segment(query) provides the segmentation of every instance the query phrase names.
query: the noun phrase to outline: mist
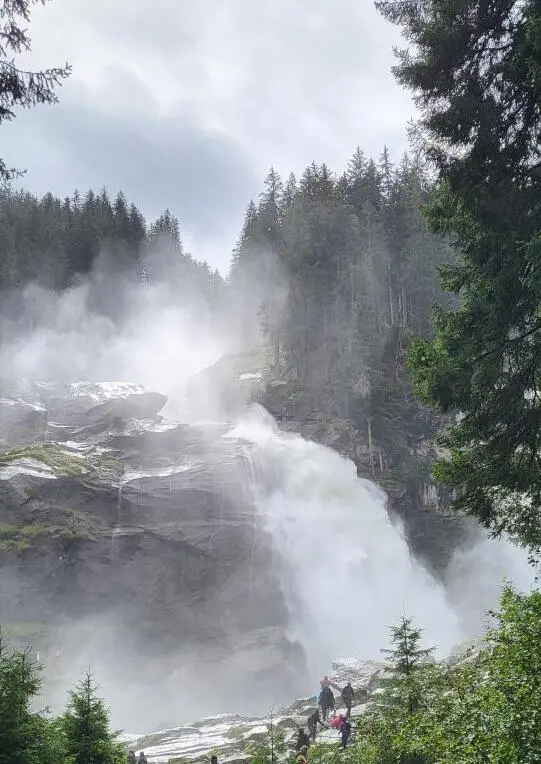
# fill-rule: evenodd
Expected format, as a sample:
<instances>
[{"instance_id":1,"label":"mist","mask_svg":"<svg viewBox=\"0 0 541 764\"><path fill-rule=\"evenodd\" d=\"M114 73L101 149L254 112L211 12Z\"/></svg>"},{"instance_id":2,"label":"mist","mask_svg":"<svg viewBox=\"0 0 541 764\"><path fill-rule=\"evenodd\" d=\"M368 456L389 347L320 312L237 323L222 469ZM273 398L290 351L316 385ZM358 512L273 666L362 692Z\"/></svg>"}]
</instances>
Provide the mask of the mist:
<instances>
[{"instance_id":1,"label":"mist","mask_svg":"<svg viewBox=\"0 0 541 764\"><path fill-rule=\"evenodd\" d=\"M109 253L102 253L88 277L78 277L74 285L60 294L33 283L25 286L17 297L5 298L2 303L2 344L0 348L0 365L2 377L40 379L55 383L70 383L78 380L135 382L150 390L160 391L173 400L183 399L186 380L236 347L222 314L219 320L194 290L190 296L182 286L180 265L166 273L151 267L161 255L159 247L150 256L146 271L157 271L157 276L145 279L134 268L118 270ZM9 314L16 302L15 316Z\"/></svg>"},{"instance_id":2,"label":"mist","mask_svg":"<svg viewBox=\"0 0 541 764\"><path fill-rule=\"evenodd\" d=\"M102 252L91 272L60 293L31 282L1 302L0 378L4 380L38 380L49 384L104 383L96 403L118 394L141 389L164 393L169 400L150 430L186 424L212 426L197 435L197 450L190 443L190 456L164 451L155 463L151 452L139 454L153 464L128 470L133 492L118 483L118 509L108 554L114 562L118 538L146 512L155 525L172 519L160 508L170 494L168 511L183 517L182 492L175 507L175 491L188 473L210 475L203 491L220 495L224 503L213 520L219 526L226 512L246 512L247 554L230 576L225 607L221 581L215 581L191 610L175 601L175 590L170 594L172 608L179 606L178 629L163 637L132 603L123 601L86 615L65 613L51 625L48 642L44 699L57 712L64 707L66 691L89 666L111 710L114 725L136 734L222 712L258 714L297 695L312 693L317 679L339 655L376 659L388 640L388 627L404 614L413 615L442 656L463 639L478 635L484 626L484 611L496 605L503 577L529 588L529 570L521 551L509 545L502 547L472 529L469 546L456 550L442 580L436 579L410 552L403 523L388 511L386 494L374 483L358 478L354 463L332 450L294 434L284 434L263 408L247 410L232 369L223 374L216 366L224 357L261 344L264 339L254 313L266 294L267 341L277 344L284 329L291 289L283 269L266 255L266 281L256 290L251 282L234 281L231 294L210 305L193 284L185 284L183 266L175 263L157 246L141 267L115 261L112 252ZM163 481L149 491L150 505L138 509L137 484L153 478ZM13 570L2 586L2 597L23 597ZM324 348L318 348L318 375L327 363ZM237 473L235 448L241 452L246 470ZM192 636L199 631L216 635L207 641ZM324 331L340 335L339 326L328 323ZM238 540L232 539L230 557L236 557ZM26 613L42 606L26 601ZM243 615L250 626L240 628Z\"/></svg>"}]
</instances>

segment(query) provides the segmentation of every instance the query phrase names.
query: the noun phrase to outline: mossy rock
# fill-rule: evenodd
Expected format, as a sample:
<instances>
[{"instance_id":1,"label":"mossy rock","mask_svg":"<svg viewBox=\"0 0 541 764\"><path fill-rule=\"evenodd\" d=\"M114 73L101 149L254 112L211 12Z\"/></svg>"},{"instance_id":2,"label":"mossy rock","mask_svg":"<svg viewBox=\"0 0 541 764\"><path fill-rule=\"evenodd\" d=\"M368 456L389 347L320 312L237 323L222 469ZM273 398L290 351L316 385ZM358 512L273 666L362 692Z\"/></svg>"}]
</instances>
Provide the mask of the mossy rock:
<instances>
[{"instance_id":1,"label":"mossy rock","mask_svg":"<svg viewBox=\"0 0 541 764\"><path fill-rule=\"evenodd\" d=\"M38 523L30 523L18 526L6 523L0 523L0 552L18 552L30 549L36 540L56 535L59 529L55 526Z\"/></svg>"},{"instance_id":2,"label":"mossy rock","mask_svg":"<svg viewBox=\"0 0 541 764\"><path fill-rule=\"evenodd\" d=\"M64 449L55 443L41 443L27 446L0 453L0 467L7 466L20 459L30 459L41 463L50 468L58 476L82 476L93 473L93 468L84 457Z\"/></svg>"}]
</instances>

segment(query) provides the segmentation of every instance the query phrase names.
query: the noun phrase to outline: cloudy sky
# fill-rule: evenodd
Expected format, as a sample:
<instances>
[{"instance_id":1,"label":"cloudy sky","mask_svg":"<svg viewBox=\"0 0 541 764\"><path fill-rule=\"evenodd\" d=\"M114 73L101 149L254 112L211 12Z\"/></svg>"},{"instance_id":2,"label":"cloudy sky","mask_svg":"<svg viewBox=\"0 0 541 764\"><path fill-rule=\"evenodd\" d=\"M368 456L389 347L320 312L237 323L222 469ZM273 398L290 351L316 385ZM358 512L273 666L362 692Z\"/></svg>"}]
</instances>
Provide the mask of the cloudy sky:
<instances>
[{"instance_id":1,"label":"cloudy sky","mask_svg":"<svg viewBox=\"0 0 541 764\"><path fill-rule=\"evenodd\" d=\"M74 191L105 186L113 193L122 188L149 218L169 207L179 217L187 244L194 255L225 271L248 200L259 193L266 170L273 164L285 177L315 159L341 171L357 144L376 156L386 143L397 156L406 146L405 124L414 111L409 96L396 85L390 73L393 44L399 43L398 31L378 16L371 0L92 0L54 0L34 11L31 29L34 48L27 61L34 66L55 66L67 60L73 65L73 75L60 92L61 104L20 113L12 124L2 125L2 154L8 164L28 168L23 185L40 195L49 190L62 196Z\"/></svg>"}]
</instances>

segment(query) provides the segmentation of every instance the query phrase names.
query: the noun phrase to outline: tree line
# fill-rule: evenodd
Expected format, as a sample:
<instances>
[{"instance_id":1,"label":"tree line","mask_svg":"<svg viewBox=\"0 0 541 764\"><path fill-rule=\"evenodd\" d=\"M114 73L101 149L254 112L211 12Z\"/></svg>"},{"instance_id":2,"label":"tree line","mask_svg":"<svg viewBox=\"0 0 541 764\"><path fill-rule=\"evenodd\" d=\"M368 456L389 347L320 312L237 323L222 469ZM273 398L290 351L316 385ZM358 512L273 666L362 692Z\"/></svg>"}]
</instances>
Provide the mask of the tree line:
<instances>
[{"instance_id":1,"label":"tree line","mask_svg":"<svg viewBox=\"0 0 541 764\"><path fill-rule=\"evenodd\" d=\"M229 283L232 292L238 294L247 314L259 314L261 325L273 352L275 377L299 384L309 409L351 421L371 444L379 445L373 471L390 468L399 472L412 468L409 448L432 430L433 418L413 397L404 363L405 354L413 335L430 336L432 305L450 306L453 299L439 287L438 267L456 258L449 238L430 232L422 210L434 191L433 183L418 156L405 154L398 165L394 165L386 148L376 161L357 148L343 173L335 174L325 165L309 165L297 180L293 174L285 181L271 168L258 201L248 205L243 228L233 255Z\"/></svg>"},{"instance_id":2,"label":"tree line","mask_svg":"<svg viewBox=\"0 0 541 764\"><path fill-rule=\"evenodd\" d=\"M152 277L152 267L157 268L156 258L150 257L153 251L159 248L164 267L170 266L186 280L196 283L199 291L211 296L225 287L224 281L216 270L195 260L184 248L177 218L167 209L155 221L148 223L136 205L128 202L122 191L112 200L104 188L99 193L89 190L83 197L77 192L62 200L49 193L40 199L34 195L5 184L0 191L0 289L5 291L19 288L32 281L49 288L59 291L69 288L81 277L91 272L101 252L108 251L119 267L136 273L144 280Z\"/></svg>"}]
</instances>

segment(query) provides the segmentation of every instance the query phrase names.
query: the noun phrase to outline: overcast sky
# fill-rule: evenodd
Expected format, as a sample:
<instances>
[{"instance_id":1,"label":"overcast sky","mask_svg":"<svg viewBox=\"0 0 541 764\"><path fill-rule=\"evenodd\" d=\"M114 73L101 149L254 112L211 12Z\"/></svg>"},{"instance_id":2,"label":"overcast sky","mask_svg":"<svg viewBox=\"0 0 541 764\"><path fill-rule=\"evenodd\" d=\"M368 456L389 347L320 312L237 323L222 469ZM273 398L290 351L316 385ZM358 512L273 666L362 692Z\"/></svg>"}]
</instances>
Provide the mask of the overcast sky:
<instances>
[{"instance_id":1,"label":"overcast sky","mask_svg":"<svg viewBox=\"0 0 541 764\"><path fill-rule=\"evenodd\" d=\"M112 194L121 188L150 218L168 207L179 217L185 241L193 254L225 272L247 203L259 193L266 170L273 164L282 175L301 171L310 161L327 162L334 170L342 170L356 145L377 156L386 143L396 157L406 148L406 123L414 111L409 96L394 82L390 72L393 44L399 43L398 31L381 19L370 0L92 0L53 0L33 12L31 31L33 50L28 59L33 66L55 66L69 60L74 72L60 92L60 104L19 113L14 123L2 125L2 155L10 166L27 167L24 186L41 195L49 190L58 195L106 186Z\"/></svg>"}]
</instances>

